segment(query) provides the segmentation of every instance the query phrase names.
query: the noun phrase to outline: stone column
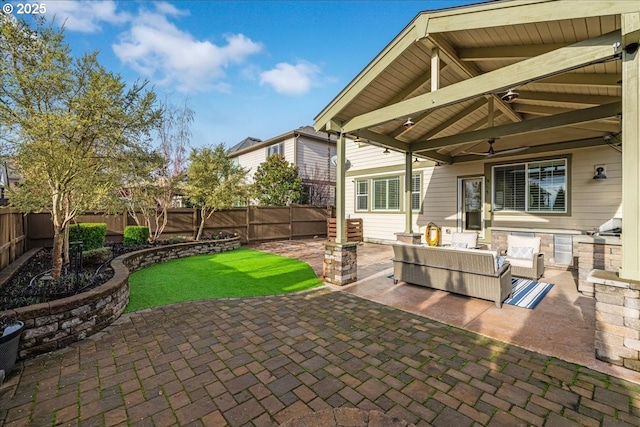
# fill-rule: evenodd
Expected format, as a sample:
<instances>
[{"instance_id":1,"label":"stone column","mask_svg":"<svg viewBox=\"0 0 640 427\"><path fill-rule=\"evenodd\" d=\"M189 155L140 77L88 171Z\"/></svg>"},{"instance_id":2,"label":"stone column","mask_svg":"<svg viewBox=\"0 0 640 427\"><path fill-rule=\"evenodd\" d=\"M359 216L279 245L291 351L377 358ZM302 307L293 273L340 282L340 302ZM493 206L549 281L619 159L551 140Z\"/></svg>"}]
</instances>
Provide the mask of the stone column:
<instances>
[{"instance_id":1,"label":"stone column","mask_svg":"<svg viewBox=\"0 0 640 427\"><path fill-rule=\"evenodd\" d=\"M358 242L349 242L343 243L328 241L325 244L325 255L323 265L323 273L325 282L341 286L357 281L357 250Z\"/></svg>"},{"instance_id":2,"label":"stone column","mask_svg":"<svg viewBox=\"0 0 640 427\"><path fill-rule=\"evenodd\" d=\"M640 282L622 279L614 272L598 270L593 270L587 279L596 285L594 286L596 303L595 350L597 359L636 371L640 371Z\"/></svg>"}]
</instances>

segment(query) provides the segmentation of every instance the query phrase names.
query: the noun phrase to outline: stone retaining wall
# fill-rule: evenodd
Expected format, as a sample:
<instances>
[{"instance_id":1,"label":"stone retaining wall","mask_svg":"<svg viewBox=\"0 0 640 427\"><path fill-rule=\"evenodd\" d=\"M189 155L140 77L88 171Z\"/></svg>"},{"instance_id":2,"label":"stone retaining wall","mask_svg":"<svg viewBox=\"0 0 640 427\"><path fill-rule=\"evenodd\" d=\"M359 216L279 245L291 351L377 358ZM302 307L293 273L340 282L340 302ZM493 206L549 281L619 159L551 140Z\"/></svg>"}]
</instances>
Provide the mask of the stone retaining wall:
<instances>
[{"instance_id":1,"label":"stone retaining wall","mask_svg":"<svg viewBox=\"0 0 640 427\"><path fill-rule=\"evenodd\" d=\"M161 246L124 254L114 259L111 264L115 275L104 284L87 292L54 301L18 308L0 313L18 318L25 323L19 347L19 358L26 358L65 347L76 341L81 340L107 327L122 314L129 300L129 273L153 264L190 256L228 251L240 247L240 237L236 238L184 243L167 246Z\"/></svg>"}]
</instances>

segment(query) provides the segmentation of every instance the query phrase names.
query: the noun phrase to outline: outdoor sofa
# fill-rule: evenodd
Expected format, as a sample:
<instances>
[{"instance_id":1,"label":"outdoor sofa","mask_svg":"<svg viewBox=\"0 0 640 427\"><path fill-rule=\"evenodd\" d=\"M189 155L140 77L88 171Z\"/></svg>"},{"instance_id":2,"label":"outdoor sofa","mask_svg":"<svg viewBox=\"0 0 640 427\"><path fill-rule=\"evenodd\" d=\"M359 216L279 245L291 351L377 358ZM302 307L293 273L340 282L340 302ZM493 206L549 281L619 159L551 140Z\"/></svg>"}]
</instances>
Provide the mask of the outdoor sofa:
<instances>
[{"instance_id":1,"label":"outdoor sofa","mask_svg":"<svg viewBox=\"0 0 640 427\"><path fill-rule=\"evenodd\" d=\"M494 251L473 249L445 247L437 247L403 244L395 244L393 261L394 271L394 284L400 281L478 298L494 301L498 308L502 308L502 302L512 293L511 268L510 262L504 262L498 270L496 263L496 255Z\"/></svg>"}]
</instances>

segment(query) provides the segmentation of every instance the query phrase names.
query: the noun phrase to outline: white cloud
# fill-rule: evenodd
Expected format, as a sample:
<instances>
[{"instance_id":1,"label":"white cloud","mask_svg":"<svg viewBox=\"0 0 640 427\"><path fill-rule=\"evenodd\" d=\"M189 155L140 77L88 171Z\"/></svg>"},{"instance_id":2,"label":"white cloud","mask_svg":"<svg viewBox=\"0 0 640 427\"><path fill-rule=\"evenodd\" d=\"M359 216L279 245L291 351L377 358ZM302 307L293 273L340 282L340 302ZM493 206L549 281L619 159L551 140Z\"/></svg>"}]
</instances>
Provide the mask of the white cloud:
<instances>
[{"instance_id":1,"label":"white cloud","mask_svg":"<svg viewBox=\"0 0 640 427\"><path fill-rule=\"evenodd\" d=\"M225 44L219 46L209 41L196 39L189 33L181 30L167 19L167 15L173 16L185 13L166 3L156 3L156 11L143 11L132 22L131 29L121 34L120 41L112 46L115 53L122 62L128 64L137 71L161 84L177 83L178 89L185 92L212 89L229 91L228 85L220 82L230 64L238 64L244 62L248 57L261 51L262 46L241 34L225 35Z\"/></svg>"},{"instance_id":2,"label":"white cloud","mask_svg":"<svg viewBox=\"0 0 640 427\"><path fill-rule=\"evenodd\" d=\"M101 23L120 24L128 22L131 18L129 14L117 11L115 1L109 0L105 1L58 1L46 3L47 15L55 16L56 22L61 25L63 24L67 30L89 33L97 32L101 30Z\"/></svg>"},{"instance_id":3,"label":"white cloud","mask_svg":"<svg viewBox=\"0 0 640 427\"><path fill-rule=\"evenodd\" d=\"M302 95L306 93L316 84L314 80L320 73L320 68L312 63L301 61L294 65L287 63L278 63L274 69L260 73L260 80L261 84L267 84L272 86L276 92L287 95Z\"/></svg>"}]
</instances>

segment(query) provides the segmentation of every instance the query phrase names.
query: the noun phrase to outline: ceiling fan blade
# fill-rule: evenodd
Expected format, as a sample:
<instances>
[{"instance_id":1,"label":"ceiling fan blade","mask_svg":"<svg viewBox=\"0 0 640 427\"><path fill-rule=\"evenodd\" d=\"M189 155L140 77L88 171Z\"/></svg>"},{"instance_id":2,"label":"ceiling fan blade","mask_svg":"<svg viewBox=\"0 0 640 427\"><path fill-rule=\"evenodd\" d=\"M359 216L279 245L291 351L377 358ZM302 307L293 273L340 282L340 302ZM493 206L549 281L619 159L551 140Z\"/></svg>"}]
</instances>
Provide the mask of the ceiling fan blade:
<instances>
[{"instance_id":1,"label":"ceiling fan blade","mask_svg":"<svg viewBox=\"0 0 640 427\"><path fill-rule=\"evenodd\" d=\"M491 153L485 152L474 152L462 151L459 153L469 155L482 156L486 156L490 154Z\"/></svg>"},{"instance_id":2,"label":"ceiling fan blade","mask_svg":"<svg viewBox=\"0 0 640 427\"><path fill-rule=\"evenodd\" d=\"M502 150L494 152L491 156L500 155L504 155L515 154L527 150L531 147L525 146L522 147L519 147L511 149Z\"/></svg>"}]
</instances>

